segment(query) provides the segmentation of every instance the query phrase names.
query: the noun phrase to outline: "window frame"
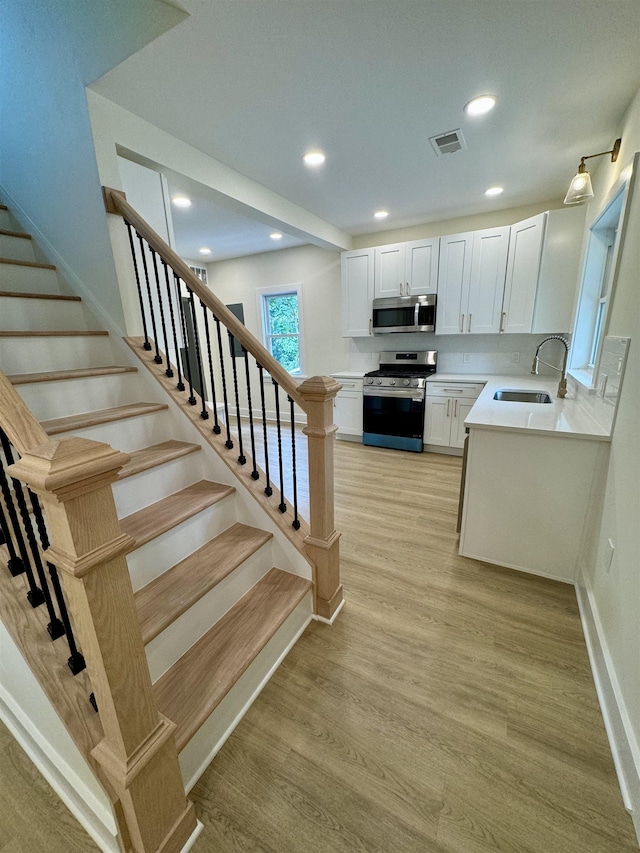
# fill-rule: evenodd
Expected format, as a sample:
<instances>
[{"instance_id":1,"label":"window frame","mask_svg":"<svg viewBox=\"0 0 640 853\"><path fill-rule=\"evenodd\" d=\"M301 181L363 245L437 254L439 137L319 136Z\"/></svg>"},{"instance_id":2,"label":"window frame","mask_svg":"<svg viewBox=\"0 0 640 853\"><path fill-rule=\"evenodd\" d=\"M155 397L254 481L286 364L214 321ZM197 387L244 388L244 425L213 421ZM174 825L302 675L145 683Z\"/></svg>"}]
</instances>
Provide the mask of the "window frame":
<instances>
[{"instance_id":1,"label":"window frame","mask_svg":"<svg viewBox=\"0 0 640 853\"><path fill-rule=\"evenodd\" d=\"M622 171L588 230L586 247L584 252L580 287L574 318L570 363L568 373L582 385L593 392L596 387L604 339L608 333L609 322L618 275L636 171L640 154L636 153L632 161Z\"/></svg>"},{"instance_id":2,"label":"window frame","mask_svg":"<svg viewBox=\"0 0 640 853\"><path fill-rule=\"evenodd\" d=\"M297 335L298 341L299 363L299 371L288 371L291 376L299 378L304 375L305 354L304 349L303 298L302 282L283 285L279 285L257 288L256 293L258 305L258 312L260 319L262 343L274 358L271 346L271 338L276 337L285 337L281 335L271 335L269 325L268 300L273 297L296 295L297 300L298 314L298 331ZM285 335L290 338L295 335Z\"/></svg>"}]
</instances>

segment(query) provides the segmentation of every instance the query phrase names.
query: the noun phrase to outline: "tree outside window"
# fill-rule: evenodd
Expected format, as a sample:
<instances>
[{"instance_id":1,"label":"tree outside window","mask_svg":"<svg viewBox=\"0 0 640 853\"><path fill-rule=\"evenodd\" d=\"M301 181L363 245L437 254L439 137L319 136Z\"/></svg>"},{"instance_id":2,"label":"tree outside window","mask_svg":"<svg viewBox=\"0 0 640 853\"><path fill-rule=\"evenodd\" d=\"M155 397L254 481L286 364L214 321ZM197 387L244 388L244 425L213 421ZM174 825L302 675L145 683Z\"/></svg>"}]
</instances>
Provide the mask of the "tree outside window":
<instances>
[{"instance_id":1,"label":"tree outside window","mask_svg":"<svg viewBox=\"0 0 640 853\"><path fill-rule=\"evenodd\" d=\"M279 290L278 292L262 293L262 310L264 337L265 346L279 363L290 373L301 373L300 316L299 294L297 288L293 290Z\"/></svg>"}]
</instances>

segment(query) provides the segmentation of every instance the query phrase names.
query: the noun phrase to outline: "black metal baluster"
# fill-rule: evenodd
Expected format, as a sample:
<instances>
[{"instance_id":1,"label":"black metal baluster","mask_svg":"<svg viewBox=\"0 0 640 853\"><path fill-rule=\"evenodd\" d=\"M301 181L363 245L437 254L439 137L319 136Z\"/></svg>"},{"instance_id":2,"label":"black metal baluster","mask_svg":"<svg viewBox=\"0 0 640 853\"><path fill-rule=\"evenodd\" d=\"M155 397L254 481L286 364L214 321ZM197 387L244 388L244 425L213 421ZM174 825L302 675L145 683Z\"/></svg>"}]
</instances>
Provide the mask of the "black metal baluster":
<instances>
[{"instance_id":1,"label":"black metal baluster","mask_svg":"<svg viewBox=\"0 0 640 853\"><path fill-rule=\"evenodd\" d=\"M27 539L33 560L49 619L47 630L53 641L64 634L64 628L55 611L48 585L38 546L25 497L22 484L19 480L12 478L13 488L22 521L23 529ZM3 432L0 436L0 440L6 461L10 466L15 462L10 442Z\"/></svg>"},{"instance_id":2,"label":"black metal baluster","mask_svg":"<svg viewBox=\"0 0 640 853\"><path fill-rule=\"evenodd\" d=\"M292 471L293 481L292 486L293 490L294 518L292 525L297 531L300 527L300 523L298 515L297 475L296 458L295 428L294 411L294 401L288 394L288 400L290 404L291 432L292 462Z\"/></svg>"},{"instance_id":3,"label":"black metal baluster","mask_svg":"<svg viewBox=\"0 0 640 853\"><path fill-rule=\"evenodd\" d=\"M267 429L264 385L263 368L258 362L257 364L259 375L261 402L264 446L265 456L265 464L266 486L264 490L265 494L269 497L274 493L270 484L269 455Z\"/></svg>"},{"instance_id":4,"label":"black metal baluster","mask_svg":"<svg viewBox=\"0 0 640 853\"><path fill-rule=\"evenodd\" d=\"M217 401L213 365L210 332L208 312L207 308L202 300L200 302L204 320L207 350L212 397L212 403L214 420L214 424L211 430L216 434L221 434L221 429L219 422L217 408Z\"/></svg>"},{"instance_id":5,"label":"black metal baluster","mask_svg":"<svg viewBox=\"0 0 640 853\"><path fill-rule=\"evenodd\" d=\"M216 327L219 355L221 371L221 375L223 394L223 400L225 415L225 420L227 436L225 443L226 448L231 450L234 446L231 438L230 429L226 374L224 363L224 357L222 345L221 328L219 319L214 316Z\"/></svg>"},{"instance_id":6,"label":"black metal baluster","mask_svg":"<svg viewBox=\"0 0 640 853\"><path fill-rule=\"evenodd\" d=\"M182 378L181 363L174 312L173 295L171 292L167 262L162 259L162 263L164 268L166 287L170 312L170 317L174 343L175 347L175 353L176 365L178 373L178 382L176 386L177 390L182 391L186 390ZM169 366L170 362L169 353L167 351L167 361Z\"/></svg>"},{"instance_id":7,"label":"black metal baluster","mask_svg":"<svg viewBox=\"0 0 640 853\"><path fill-rule=\"evenodd\" d=\"M202 408L200 415L201 419L205 420L209 418L209 413L206 407L206 390L205 386L201 352L193 291L189 290L189 302L193 326L197 365L200 382Z\"/></svg>"},{"instance_id":8,"label":"black metal baluster","mask_svg":"<svg viewBox=\"0 0 640 853\"><path fill-rule=\"evenodd\" d=\"M154 249L150 247L153 264L157 290L161 325L164 341L164 350L167 367L164 374L169 378L174 376L169 357L169 344L163 303L157 261L157 255Z\"/></svg>"},{"instance_id":9,"label":"black metal baluster","mask_svg":"<svg viewBox=\"0 0 640 853\"><path fill-rule=\"evenodd\" d=\"M277 428L278 454L280 483L280 494L281 500L278 507L281 513L286 512L287 507L284 498L283 456L282 453L282 445L281 424L280 415L279 392L279 386L275 379L271 379L275 389L276 424Z\"/></svg>"},{"instance_id":10,"label":"black metal baluster","mask_svg":"<svg viewBox=\"0 0 640 853\"><path fill-rule=\"evenodd\" d=\"M194 395L193 388L193 384L189 351L187 329L186 321L184 311L183 299L181 290L179 277L174 272L174 279L176 284L178 296L178 304L180 315L186 358L186 371L189 388L189 396L188 401L190 405L196 405L197 401Z\"/></svg>"},{"instance_id":11,"label":"black metal baluster","mask_svg":"<svg viewBox=\"0 0 640 853\"><path fill-rule=\"evenodd\" d=\"M44 603L45 599L42 591L37 585L29 560L28 554L20 526L4 466L0 458L0 488L10 520L10 527L9 534L14 537L17 544L17 549L20 555L20 560L27 578L29 589L27 593L27 598L32 607L36 607ZM0 429L0 439L7 440L4 432Z\"/></svg>"},{"instance_id":12,"label":"black metal baluster","mask_svg":"<svg viewBox=\"0 0 640 853\"><path fill-rule=\"evenodd\" d=\"M252 462L253 466L251 474L252 479L259 480L259 473L257 469L255 443L253 415L252 408L251 385L249 371L248 352L243 346L247 394L248 403L249 421Z\"/></svg>"},{"instance_id":13,"label":"black metal baluster","mask_svg":"<svg viewBox=\"0 0 640 853\"><path fill-rule=\"evenodd\" d=\"M129 238L132 257L137 287L140 305L142 322L145 341L142 347L149 352L152 348L148 336L145 311L139 272L132 232L132 227L128 221L124 220L127 227Z\"/></svg>"},{"instance_id":14,"label":"black metal baluster","mask_svg":"<svg viewBox=\"0 0 640 853\"><path fill-rule=\"evenodd\" d=\"M239 450L238 463L242 465L246 464L246 458L243 451L242 426L241 421L238 382L236 360L234 349L234 338L230 331L228 331L230 349L233 373L235 399L238 430L238 448Z\"/></svg>"},{"instance_id":15,"label":"black metal baluster","mask_svg":"<svg viewBox=\"0 0 640 853\"><path fill-rule=\"evenodd\" d=\"M157 332L155 318L155 314L153 308L152 296L145 250L145 246L143 241L143 237L136 231L140 245L141 256L149 302L149 310L156 354L153 361L158 364L162 364L162 358L159 353Z\"/></svg>"},{"instance_id":16,"label":"black metal baluster","mask_svg":"<svg viewBox=\"0 0 640 853\"><path fill-rule=\"evenodd\" d=\"M78 651L66 604L56 566L47 560L47 565L59 611L70 654L67 664L71 672L75 675L85 669L86 663L82 654ZM37 497L32 491L28 489L43 551L47 550L50 544L42 511Z\"/></svg>"},{"instance_id":17,"label":"black metal baluster","mask_svg":"<svg viewBox=\"0 0 640 853\"><path fill-rule=\"evenodd\" d=\"M2 544L6 544L9 554L9 558L7 567L11 575L15 577L25 572L25 568L24 564L16 551L10 532L9 522L4 512L1 500L0 502L0 528L2 531Z\"/></svg>"}]
</instances>

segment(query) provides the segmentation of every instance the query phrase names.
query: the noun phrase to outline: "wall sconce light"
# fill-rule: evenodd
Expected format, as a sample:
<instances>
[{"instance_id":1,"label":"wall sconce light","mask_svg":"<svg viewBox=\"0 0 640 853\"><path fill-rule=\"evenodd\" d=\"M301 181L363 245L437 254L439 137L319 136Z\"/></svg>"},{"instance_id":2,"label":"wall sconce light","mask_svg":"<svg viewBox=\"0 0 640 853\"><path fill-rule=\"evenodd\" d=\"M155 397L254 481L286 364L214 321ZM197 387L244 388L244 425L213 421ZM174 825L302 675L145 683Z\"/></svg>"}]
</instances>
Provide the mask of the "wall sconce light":
<instances>
[{"instance_id":1,"label":"wall sconce light","mask_svg":"<svg viewBox=\"0 0 640 853\"><path fill-rule=\"evenodd\" d=\"M621 137L615 141L612 150L582 157L576 174L572 180L564 200L564 204L580 204L594 197L590 174L585 165L585 160L609 154L611 154L611 163L616 162L619 154L621 143Z\"/></svg>"}]
</instances>

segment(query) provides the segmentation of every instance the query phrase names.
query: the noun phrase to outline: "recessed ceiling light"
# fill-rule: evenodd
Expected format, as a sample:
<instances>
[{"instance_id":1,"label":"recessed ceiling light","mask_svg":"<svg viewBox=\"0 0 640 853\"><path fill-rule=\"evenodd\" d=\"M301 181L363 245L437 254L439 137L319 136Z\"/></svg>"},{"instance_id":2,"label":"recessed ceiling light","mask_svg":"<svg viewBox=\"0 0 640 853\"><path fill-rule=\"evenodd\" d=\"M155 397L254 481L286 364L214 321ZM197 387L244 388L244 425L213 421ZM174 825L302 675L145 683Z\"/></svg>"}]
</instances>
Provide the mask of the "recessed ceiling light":
<instances>
[{"instance_id":1,"label":"recessed ceiling light","mask_svg":"<svg viewBox=\"0 0 640 853\"><path fill-rule=\"evenodd\" d=\"M190 207L192 203L190 199L183 195L177 195L172 198L173 204L177 207L182 208L186 208Z\"/></svg>"},{"instance_id":2,"label":"recessed ceiling light","mask_svg":"<svg viewBox=\"0 0 640 853\"><path fill-rule=\"evenodd\" d=\"M283 234L280 232L275 231L269 234L269 236L271 240L277 241L281 240L283 238Z\"/></svg>"},{"instance_id":3,"label":"recessed ceiling light","mask_svg":"<svg viewBox=\"0 0 640 853\"><path fill-rule=\"evenodd\" d=\"M504 190L504 188L499 186L489 187L485 192L485 196L492 197L500 195Z\"/></svg>"},{"instance_id":4,"label":"recessed ceiling light","mask_svg":"<svg viewBox=\"0 0 640 853\"><path fill-rule=\"evenodd\" d=\"M208 247L204 246L199 249L199 253L203 255L207 255L211 254L211 249Z\"/></svg>"},{"instance_id":5,"label":"recessed ceiling light","mask_svg":"<svg viewBox=\"0 0 640 853\"><path fill-rule=\"evenodd\" d=\"M472 99L465 105L464 110L467 115L474 116L481 116L491 111L494 107L496 103L496 96L485 94Z\"/></svg>"},{"instance_id":6,"label":"recessed ceiling light","mask_svg":"<svg viewBox=\"0 0 640 853\"><path fill-rule=\"evenodd\" d=\"M387 210L381 209L380 210L376 210L373 215L375 219L381 220L385 219L388 217L389 213Z\"/></svg>"},{"instance_id":7,"label":"recessed ceiling light","mask_svg":"<svg viewBox=\"0 0 640 853\"><path fill-rule=\"evenodd\" d=\"M318 167L324 164L326 158L324 153L318 150L309 151L303 155L303 159L304 163L309 167Z\"/></svg>"}]
</instances>

